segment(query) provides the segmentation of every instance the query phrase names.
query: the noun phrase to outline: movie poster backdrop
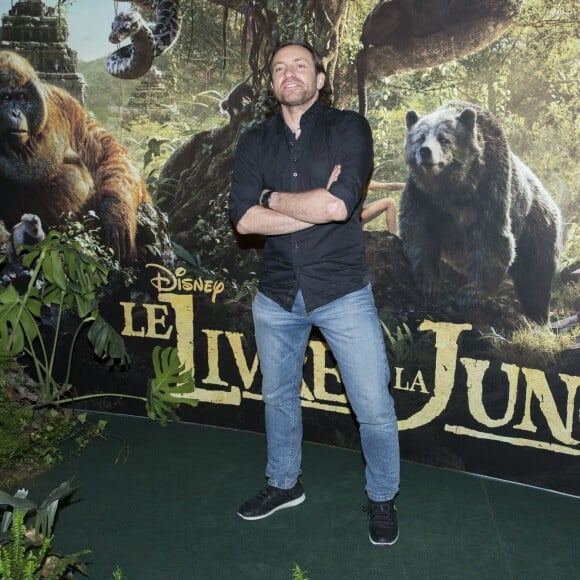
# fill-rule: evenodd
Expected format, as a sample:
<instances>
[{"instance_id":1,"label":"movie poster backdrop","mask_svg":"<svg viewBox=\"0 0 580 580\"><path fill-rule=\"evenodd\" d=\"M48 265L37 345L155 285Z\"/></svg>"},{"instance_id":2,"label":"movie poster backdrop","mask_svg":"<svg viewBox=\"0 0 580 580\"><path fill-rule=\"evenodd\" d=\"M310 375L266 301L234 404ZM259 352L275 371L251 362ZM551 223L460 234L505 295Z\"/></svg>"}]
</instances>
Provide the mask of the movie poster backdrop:
<instances>
[{"instance_id":1,"label":"movie poster backdrop","mask_svg":"<svg viewBox=\"0 0 580 580\"><path fill-rule=\"evenodd\" d=\"M253 338L250 302L256 289L263 239L235 235L229 219L227 201L235 143L248 124L269 113L267 55L276 40L307 36L322 54L331 77L336 107L359 110L371 123L375 145L375 168L366 196L365 240L375 296L391 364L391 388L398 414L402 458L580 495L580 242L577 158L578 112L578 49L574 2L545 0L411 1L232 2L225 0L117 2L2 0L1 50L13 50L29 60L41 80L66 88L127 153L130 160L113 168L117 179L138 172L147 190L138 201L124 205L128 188L118 194L113 211L99 195L103 167L112 162L112 154L89 169L105 242L115 249L115 231L134 237L135 255L122 255L118 273L102 300L101 313L124 338L132 363L114 368L100 364L87 344L77 347L71 379L77 394L116 392L141 395L152 372L151 352L155 346L175 346L182 363L194 373L196 406L179 406L180 420L264 432L259 365ZM358 449L358 433L333 356L316 328L308 344L301 392L305 440ZM484 154L483 171L499 147L497 133L472 119L484 117L489 109L505 145L491 179L476 196L453 202L461 210L452 213L445 186L429 192L432 210L409 211L409 197L423 181L408 182L420 169L408 159L430 156L429 164L446 164L449 155L473 162L465 137ZM6 210L49 217L41 195L12 202L14 183L3 168L0 213L9 234L18 220ZM413 259L436 244L457 250L431 265L440 272L437 292L430 293ZM82 403L84 408L145 415L143 404L112 397ZM488 288L477 287L497 265L502 272L520 258L519 265ZM513 256L499 257L497 239L503 236L513 240ZM513 179L529 170L536 176L524 181L523 192L514 192ZM120 31L131 18L140 34L124 40ZM439 109L444 102L462 100L453 114ZM459 229L478 240L446 239ZM541 288L548 288L550 305L542 305ZM3 128L0 146L10 148L9 136Z\"/></svg>"}]
</instances>

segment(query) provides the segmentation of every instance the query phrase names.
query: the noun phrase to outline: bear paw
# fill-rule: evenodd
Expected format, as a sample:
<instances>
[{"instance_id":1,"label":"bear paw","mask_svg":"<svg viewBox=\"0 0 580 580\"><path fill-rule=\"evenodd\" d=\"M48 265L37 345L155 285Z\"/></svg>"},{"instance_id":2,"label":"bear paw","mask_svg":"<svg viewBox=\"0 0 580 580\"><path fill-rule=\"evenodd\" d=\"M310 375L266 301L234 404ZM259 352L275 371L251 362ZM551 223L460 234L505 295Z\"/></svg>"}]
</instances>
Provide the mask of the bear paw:
<instances>
[{"instance_id":1,"label":"bear paw","mask_svg":"<svg viewBox=\"0 0 580 580\"><path fill-rule=\"evenodd\" d=\"M442 285L439 276L436 274L428 272L423 272L419 273L416 273L415 278L417 286L422 294L427 297L432 298L440 294Z\"/></svg>"},{"instance_id":2,"label":"bear paw","mask_svg":"<svg viewBox=\"0 0 580 580\"><path fill-rule=\"evenodd\" d=\"M483 297L481 290L475 285L471 284L467 284L458 290L455 301L459 309L465 310L479 307Z\"/></svg>"}]
</instances>

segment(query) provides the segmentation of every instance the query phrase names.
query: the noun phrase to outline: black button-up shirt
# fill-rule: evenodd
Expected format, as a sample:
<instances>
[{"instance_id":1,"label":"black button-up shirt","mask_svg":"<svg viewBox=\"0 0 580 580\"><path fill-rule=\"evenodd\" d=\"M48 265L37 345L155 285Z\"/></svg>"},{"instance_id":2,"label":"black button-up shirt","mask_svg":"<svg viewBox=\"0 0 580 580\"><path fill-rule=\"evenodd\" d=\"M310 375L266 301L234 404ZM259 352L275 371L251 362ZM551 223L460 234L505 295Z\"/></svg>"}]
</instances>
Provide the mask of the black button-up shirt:
<instances>
[{"instance_id":1,"label":"black button-up shirt","mask_svg":"<svg viewBox=\"0 0 580 580\"><path fill-rule=\"evenodd\" d=\"M310 228L290 234L266 236L259 290L286 309L291 310L298 288L302 291L307 311L311 311L351 292L361 289L369 281L360 216L363 190L370 176L373 159L372 134L366 118L353 111L342 111L327 107L317 101L301 117L301 136L297 141L288 129L280 113L248 128L240 138L236 151L229 203L232 220L236 225L249 208L257 204L262 190L267 189L284 192L302 192L326 187L333 166L341 164L340 178L329 188L331 193L344 201L349 216L345 221L314 225Z\"/></svg>"}]
</instances>

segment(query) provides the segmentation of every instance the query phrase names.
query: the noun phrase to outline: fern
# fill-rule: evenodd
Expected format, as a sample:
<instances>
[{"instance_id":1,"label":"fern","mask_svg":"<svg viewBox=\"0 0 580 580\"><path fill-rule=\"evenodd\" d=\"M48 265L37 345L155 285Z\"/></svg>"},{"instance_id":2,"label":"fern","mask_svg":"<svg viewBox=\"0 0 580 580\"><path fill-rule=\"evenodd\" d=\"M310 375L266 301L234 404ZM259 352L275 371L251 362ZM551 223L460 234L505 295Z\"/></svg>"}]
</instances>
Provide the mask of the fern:
<instances>
[{"instance_id":1,"label":"fern","mask_svg":"<svg viewBox=\"0 0 580 580\"><path fill-rule=\"evenodd\" d=\"M71 487L71 479L54 489L39 506L28 498L28 490L20 489L13 497L0 489L0 505L4 511L0 523L0 580L60 580L71 577L72 572L79 572L85 576L87 575L86 567L79 559L91 551L86 550L69 555L60 555L51 551L53 537L51 534L54 518L59 501L72 493L76 488ZM113 574L113 580L122 580L122 572L118 566ZM34 527L27 528L27 520L35 516Z\"/></svg>"},{"instance_id":2,"label":"fern","mask_svg":"<svg viewBox=\"0 0 580 580\"><path fill-rule=\"evenodd\" d=\"M307 575L307 571L303 571L298 564L295 563L292 572L292 579L295 580L309 580L308 576Z\"/></svg>"},{"instance_id":3,"label":"fern","mask_svg":"<svg viewBox=\"0 0 580 580\"><path fill-rule=\"evenodd\" d=\"M389 359L394 366L409 367L413 366L424 367L428 367L432 366L435 356L435 352L433 348L433 332L429 331L416 338L413 333L405 322L392 333L383 321L380 322L386 337L386 344L389 354Z\"/></svg>"},{"instance_id":4,"label":"fern","mask_svg":"<svg viewBox=\"0 0 580 580\"><path fill-rule=\"evenodd\" d=\"M0 577L2 580L16 578L15 573L19 570L23 570L25 559L24 534L25 534L24 515L20 510L16 510L13 515L10 538L6 546L0 547Z\"/></svg>"},{"instance_id":5,"label":"fern","mask_svg":"<svg viewBox=\"0 0 580 580\"><path fill-rule=\"evenodd\" d=\"M59 580L70 570L81 570L82 566L78 562L79 558L90 552L86 551L66 556L48 555L52 541L52 537L43 538L39 544L27 539L24 512L16 508L13 513L10 537L0 548L0 580Z\"/></svg>"}]
</instances>

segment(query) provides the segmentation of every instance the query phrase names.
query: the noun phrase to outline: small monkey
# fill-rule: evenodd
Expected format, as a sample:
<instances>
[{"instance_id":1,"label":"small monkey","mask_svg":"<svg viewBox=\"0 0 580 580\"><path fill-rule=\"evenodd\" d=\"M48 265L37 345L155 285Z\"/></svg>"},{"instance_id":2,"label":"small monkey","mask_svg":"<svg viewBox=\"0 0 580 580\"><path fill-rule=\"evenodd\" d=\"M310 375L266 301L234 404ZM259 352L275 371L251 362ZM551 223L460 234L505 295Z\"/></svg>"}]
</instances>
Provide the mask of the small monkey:
<instances>
[{"instance_id":1,"label":"small monkey","mask_svg":"<svg viewBox=\"0 0 580 580\"><path fill-rule=\"evenodd\" d=\"M45 239L45 235L40 218L36 214L26 213L21 216L21 220L13 227L12 232L6 246L6 253L9 263L18 263L22 245L35 245Z\"/></svg>"},{"instance_id":2,"label":"small monkey","mask_svg":"<svg viewBox=\"0 0 580 580\"><path fill-rule=\"evenodd\" d=\"M237 115L247 106L253 103L254 97L254 93L252 87L244 81L234 87L227 97L219 103L220 113L228 116L230 121Z\"/></svg>"}]
</instances>

